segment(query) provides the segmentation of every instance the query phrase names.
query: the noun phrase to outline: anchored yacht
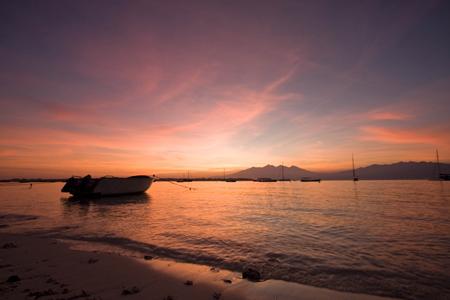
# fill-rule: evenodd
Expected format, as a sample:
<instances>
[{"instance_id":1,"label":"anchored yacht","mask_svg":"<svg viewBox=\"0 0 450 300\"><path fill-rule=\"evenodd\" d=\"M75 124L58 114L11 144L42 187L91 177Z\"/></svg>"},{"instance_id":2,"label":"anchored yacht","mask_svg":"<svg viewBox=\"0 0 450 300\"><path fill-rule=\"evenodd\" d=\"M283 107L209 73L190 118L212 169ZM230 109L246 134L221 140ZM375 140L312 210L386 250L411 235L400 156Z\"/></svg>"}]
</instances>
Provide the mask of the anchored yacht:
<instances>
[{"instance_id":1,"label":"anchored yacht","mask_svg":"<svg viewBox=\"0 0 450 300\"><path fill-rule=\"evenodd\" d=\"M89 175L82 178L80 177L72 177L68 179L61 191L69 193L75 196L85 196L90 197L95 196L99 197L104 196L144 193L151 185L156 178L145 175L138 175L125 178L115 177L109 177L93 178Z\"/></svg>"},{"instance_id":2,"label":"anchored yacht","mask_svg":"<svg viewBox=\"0 0 450 300\"><path fill-rule=\"evenodd\" d=\"M300 181L303 182L319 182L320 184L321 180L320 178L303 177L302 177Z\"/></svg>"}]
</instances>

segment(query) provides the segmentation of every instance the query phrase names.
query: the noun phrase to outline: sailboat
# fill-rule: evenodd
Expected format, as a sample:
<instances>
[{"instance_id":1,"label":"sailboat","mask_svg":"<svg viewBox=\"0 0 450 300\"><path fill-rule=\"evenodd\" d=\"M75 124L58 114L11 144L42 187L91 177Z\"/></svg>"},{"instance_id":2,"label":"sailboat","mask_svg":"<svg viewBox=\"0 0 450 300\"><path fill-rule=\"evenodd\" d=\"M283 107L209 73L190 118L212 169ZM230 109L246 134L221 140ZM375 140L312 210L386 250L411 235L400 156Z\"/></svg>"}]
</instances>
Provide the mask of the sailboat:
<instances>
[{"instance_id":1,"label":"sailboat","mask_svg":"<svg viewBox=\"0 0 450 300\"><path fill-rule=\"evenodd\" d=\"M284 168L284 164L282 161L281 170L281 174L282 172L281 176L282 175L280 180L278 181L291 181L290 179L286 179L285 177Z\"/></svg>"},{"instance_id":2,"label":"sailboat","mask_svg":"<svg viewBox=\"0 0 450 300\"><path fill-rule=\"evenodd\" d=\"M356 175L355 168L354 160L354 156L352 152L352 165L353 177L353 181L359 181L359 179Z\"/></svg>"},{"instance_id":3,"label":"sailboat","mask_svg":"<svg viewBox=\"0 0 450 300\"><path fill-rule=\"evenodd\" d=\"M226 182L235 182L238 181L234 178L228 178L226 177L225 168L223 171L223 180Z\"/></svg>"},{"instance_id":4,"label":"sailboat","mask_svg":"<svg viewBox=\"0 0 450 300\"><path fill-rule=\"evenodd\" d=\"M190 173L188 169L187 173L187 177L185 178L181 178L176 181L178 182L190 182L194 181L190 178Z\"/></svg>"},{"instance_id":5,"label":"sailboat","mask_svg":"<svg viewBox=\"0 0 450 300\"><path fill-rule=\"evenodd\" d=\"M438 150L436 148L436 158L437 174L438 176L437 180L446 181L450 181L450 174L448 173L441 173L439 158Z\"/></svg>"}]
</instances>

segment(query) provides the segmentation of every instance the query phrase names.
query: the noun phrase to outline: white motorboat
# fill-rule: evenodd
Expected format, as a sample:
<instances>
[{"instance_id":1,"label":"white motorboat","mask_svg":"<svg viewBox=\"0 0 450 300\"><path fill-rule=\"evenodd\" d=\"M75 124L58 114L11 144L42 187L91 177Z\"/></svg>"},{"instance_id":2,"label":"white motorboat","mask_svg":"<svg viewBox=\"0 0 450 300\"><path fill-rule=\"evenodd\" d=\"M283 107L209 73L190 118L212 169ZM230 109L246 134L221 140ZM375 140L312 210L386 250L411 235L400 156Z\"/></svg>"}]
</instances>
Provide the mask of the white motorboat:
<instances>
[{"instance_id":1,"label":"white motorboat","mask_svg":"<svg viewBox=\"0 0 450 300\"><path fill-rule=\"evenodd\" d=\"M109 177L93 178L89 175L82 178L80 177L72 177L67 180L61 191L69 193L75 196L83 196L90 197L94 196L98 197L103 196L121 195L143 193L149 188L154 180L154 178L146 175L140 175L123 178L117 177Z\"/></svg>"}]
</instances>

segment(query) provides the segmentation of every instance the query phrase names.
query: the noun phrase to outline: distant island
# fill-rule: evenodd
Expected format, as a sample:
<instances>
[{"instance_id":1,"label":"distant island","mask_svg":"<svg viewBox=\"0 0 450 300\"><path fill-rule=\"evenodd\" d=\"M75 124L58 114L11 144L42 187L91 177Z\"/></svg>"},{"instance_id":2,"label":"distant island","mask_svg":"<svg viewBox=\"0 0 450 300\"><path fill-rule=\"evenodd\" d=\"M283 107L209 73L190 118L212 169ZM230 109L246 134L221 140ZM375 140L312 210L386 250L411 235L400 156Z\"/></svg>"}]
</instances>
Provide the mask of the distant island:
<instances>
[{"instance_id":1,"label":"distant island","mask_svg":"<svg viewBox=\"0 0 450 300\"><path fill-rule=\"evenodd\" d=\"M373 180L406 179L429 179L437 177L437 172L436 163L432 162L398 162L391 164L374 164L369 166L356 169L356 174L360 179ZM314 172L294 166L287 167L281 165L277 166L269 165L262 167L252 167L229 175L228 177L235 178L242 178L253 179L263 177L281 179L284 172L284 179L296 180L304 177L316 177L327 180L339 180L352 179L352 169L336 172ZM440 163L441 172L450 172L450 164Z\"/></svg>"}]
</instances>

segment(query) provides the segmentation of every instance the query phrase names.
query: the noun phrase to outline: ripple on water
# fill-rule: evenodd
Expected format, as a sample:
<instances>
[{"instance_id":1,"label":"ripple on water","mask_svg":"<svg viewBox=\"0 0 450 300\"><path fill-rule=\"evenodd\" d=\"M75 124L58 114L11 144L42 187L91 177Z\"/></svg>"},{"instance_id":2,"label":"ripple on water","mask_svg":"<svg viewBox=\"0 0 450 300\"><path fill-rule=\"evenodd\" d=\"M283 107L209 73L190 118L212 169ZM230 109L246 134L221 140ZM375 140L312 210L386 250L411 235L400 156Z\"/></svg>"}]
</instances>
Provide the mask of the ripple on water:
<instances>
[{"instance_id":1,"label":"ripple on water","mask_svg":"<svg viewBox=\"0 0 450 300\"><path fill-rule=\"evenodd\" d=\"M276 278L341 290L413 299L449 299L450 265L450 184L425 181L361 181L356 183L341 181L325 181L318 185L309 185L298 182L265 184L249 182L238 182L232 186L221 182L193 182L189 184L196 190L187 191L165 182L155 182L149 193L136 198L112 198L81 202L61 199L60 184L38 185L31 190L18 187L8 187L0 190L2 205L0 209L2 215L22 216L23 212L38 218L29 221L30 226L41 228L60 236L123 247L129 250L143 252L189 262L201 263L240 271L244 265L256 266L265 278Z\"/></svg>"}]
</instances>

